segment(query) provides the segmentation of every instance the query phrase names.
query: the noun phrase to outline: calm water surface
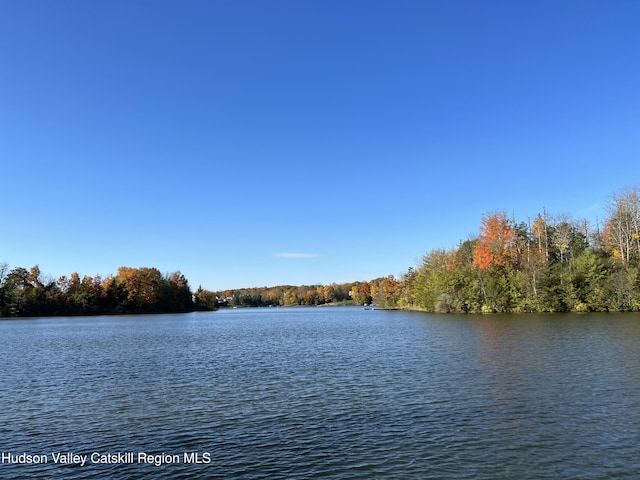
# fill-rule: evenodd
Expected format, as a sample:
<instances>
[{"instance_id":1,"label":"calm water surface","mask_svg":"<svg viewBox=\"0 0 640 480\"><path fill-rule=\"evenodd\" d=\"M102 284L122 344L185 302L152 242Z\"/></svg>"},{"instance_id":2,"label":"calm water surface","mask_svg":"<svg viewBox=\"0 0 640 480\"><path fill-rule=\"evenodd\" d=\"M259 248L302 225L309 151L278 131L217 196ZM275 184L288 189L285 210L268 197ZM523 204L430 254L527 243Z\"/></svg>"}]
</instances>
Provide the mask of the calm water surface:
<instances>
[{"instance_id":1,"label":"calm water surface","mask_svg":"<svg viewBox=\"0 0 640 480\"><path fill-rule=\"evenodd\" d=\"M640 315L445 316L336 307L249 309L179 315L0 320L0 455L0 478L96 478L367 479L371 478L540 479L640 478ZM88 456L85 465L54 463L54 455L68 452ZM17 463L22 453L47 462L38 464ZM112 463L92 463L91 454L98 460L112 454Z\"/></svg>"}]
</instances>

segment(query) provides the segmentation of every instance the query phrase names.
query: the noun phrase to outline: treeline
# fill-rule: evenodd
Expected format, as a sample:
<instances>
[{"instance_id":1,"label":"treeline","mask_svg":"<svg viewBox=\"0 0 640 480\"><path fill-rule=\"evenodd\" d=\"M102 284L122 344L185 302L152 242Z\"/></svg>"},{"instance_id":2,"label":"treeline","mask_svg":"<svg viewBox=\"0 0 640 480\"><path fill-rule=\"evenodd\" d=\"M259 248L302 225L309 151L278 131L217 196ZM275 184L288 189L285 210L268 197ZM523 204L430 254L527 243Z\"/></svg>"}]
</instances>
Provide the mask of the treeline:
<instances>
[{"instance_id":1,"label":"treeline","mask_svg":"<svg viewBox=\"0 0 640 480\"><path fill-rule=\"evenodd\" d=\"M351 300L349 293L351 289L351 284L334 284L329 285L293 286L285 285L270 287L247 288L215 292L220 306L255 307L282 306L294 306L298 305L313 306L332 303L343 303Z\"/></svg>"},{"instance_id":2,"label":"treeline","mask_svg":"<svg viewBox=\"0 0 640 480\"><path fill-rule=\"evenodd\" d=\"M613 196L607 207L608 216L601 226L591 225L585 220L573 220L564 215L553 216L545 212L530 220L517 221L503 212L494 212L483 217L479 235L450 250L433 250L424 257L421 265L404 280L401 289L406 291L409 305L432 312L541 312L640 311L640 192L638 187L631 187Z\"/></svg>"},{"instance_id":3,"label":"treeline","mask_svg":"<svg viewBox=\"0 0 640 480\"><path fill-rule=\"evenodd\" d=\"M80 277L79 273L72 273L69 277L63 276L56 280L45 278L37 265L28 270L21 267L11 269L5 264L0 264L0 317L79 315L142 313L171 313L213 309L217 308L217 303L210 293L199 289L194 296L191 291L187 279L179 272L163 274L155 268L142 268L120 267L116 275L105 278L86 276Z\"/></svg>"},{"instance_id":4,"label":"treeline","mask_svg":"<svg viewBox=\"0 0 640 480\"><path fill-rule=\"evenodd\" d=\"M255 307L282 306L311 306L335 304L351 304L360 305L373 303L378 304L407 304L401 298L405 292L402 291L402 283L392 276L367 281L344 283L343 284L290 286L286 285L271 287L247 288L214 292L220 306Z\"/></svg>"}]
</instances>

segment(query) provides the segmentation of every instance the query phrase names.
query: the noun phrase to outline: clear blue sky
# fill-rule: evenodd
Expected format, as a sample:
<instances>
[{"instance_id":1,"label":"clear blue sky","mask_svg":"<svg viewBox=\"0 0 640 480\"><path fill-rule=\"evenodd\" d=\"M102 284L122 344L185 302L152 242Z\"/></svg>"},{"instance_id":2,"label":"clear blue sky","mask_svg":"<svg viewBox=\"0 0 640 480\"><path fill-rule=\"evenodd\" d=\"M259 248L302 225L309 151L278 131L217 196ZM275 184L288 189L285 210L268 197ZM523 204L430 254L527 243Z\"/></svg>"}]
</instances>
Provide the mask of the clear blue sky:
<instances>
[{"instance_id":1,"label":"clear blue sky","mask_svg":"<svg viewBox=\"0 0 640 480\"><path fill-rule=\"evenodd\" d=\"M602 219L609 196L640 180L640 1L464 1L255 0L159 1L124 0L66 1L3 0L0 5L0 262L28 268L38 263L44 274L109 275L122 265L157 267L163 272L182 271L192 284L213 290L242 287L346 282L402 273L433 248L450 248L478 232L482 214L502 209L524 221L545 209L577 218Z\"/></svg>"}]
</instances>

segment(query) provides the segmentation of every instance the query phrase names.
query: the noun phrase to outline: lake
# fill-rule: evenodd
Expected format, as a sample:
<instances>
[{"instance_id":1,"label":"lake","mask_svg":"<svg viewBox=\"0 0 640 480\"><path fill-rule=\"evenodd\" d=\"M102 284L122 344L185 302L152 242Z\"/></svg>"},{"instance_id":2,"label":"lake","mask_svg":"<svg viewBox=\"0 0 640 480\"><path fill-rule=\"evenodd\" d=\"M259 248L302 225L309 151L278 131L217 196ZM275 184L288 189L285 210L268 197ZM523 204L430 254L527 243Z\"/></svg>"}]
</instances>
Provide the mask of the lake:
<instances>
[{"instance_id":1,"label":"lake","mask_svg":"<svg viewBox=\"0 0 640 480\"><path fill-rule=\"evenodd\" d=\"M351 307L244 309L165 315L0 320L0 456L0 478L259 479L443 479L553 479L640 478L640 314L469 315L436 315L413 312L367 310Z\"/></svg>"}]
</instances>

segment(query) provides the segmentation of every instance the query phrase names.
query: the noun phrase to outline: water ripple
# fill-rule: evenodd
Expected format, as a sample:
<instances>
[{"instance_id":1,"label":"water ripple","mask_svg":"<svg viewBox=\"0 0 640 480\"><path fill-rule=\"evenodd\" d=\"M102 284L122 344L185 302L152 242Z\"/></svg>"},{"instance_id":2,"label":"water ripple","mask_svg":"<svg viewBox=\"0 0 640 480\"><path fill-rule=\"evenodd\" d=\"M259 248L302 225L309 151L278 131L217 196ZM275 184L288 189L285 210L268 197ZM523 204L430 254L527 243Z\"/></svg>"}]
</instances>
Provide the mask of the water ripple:
<instances>
[{"instance_id":1,"label":"water ripple","mask_svg":"<svg viewBox=\"0 0 640 480\"><path fill-rule=\"evenodd\" d=\"M640 369L640 325L635 316L580 316L460 317L336 308L332 309L269 309L166 316L0 321L0 360L5 367L0 393L0 452L47 454L70 451L81 454L127 452L179 455L181 462L157 466L145 464L35 465L0 464L0 478L158 478L313 479L428 478L485 479L536 478L636 478L640 473ZM210 453L210 464L184 463L184 452Z\"/></svg>"}]
</instances>

